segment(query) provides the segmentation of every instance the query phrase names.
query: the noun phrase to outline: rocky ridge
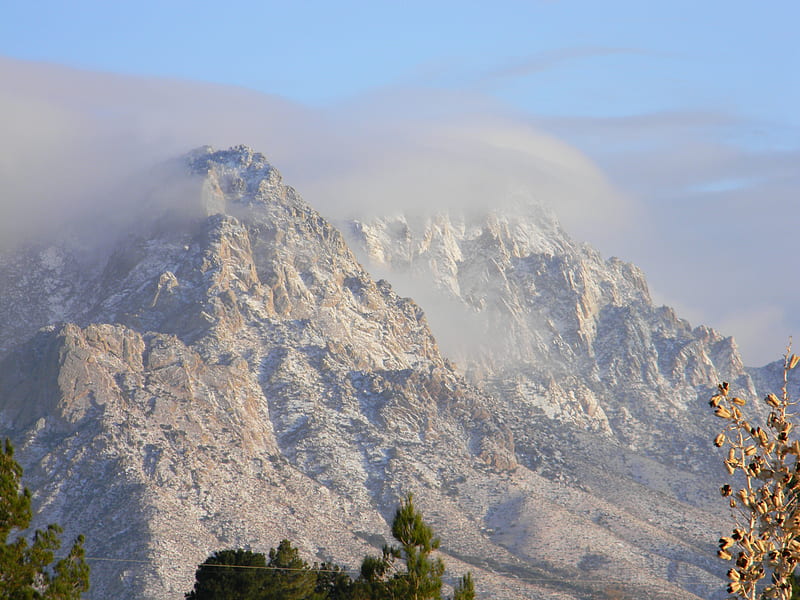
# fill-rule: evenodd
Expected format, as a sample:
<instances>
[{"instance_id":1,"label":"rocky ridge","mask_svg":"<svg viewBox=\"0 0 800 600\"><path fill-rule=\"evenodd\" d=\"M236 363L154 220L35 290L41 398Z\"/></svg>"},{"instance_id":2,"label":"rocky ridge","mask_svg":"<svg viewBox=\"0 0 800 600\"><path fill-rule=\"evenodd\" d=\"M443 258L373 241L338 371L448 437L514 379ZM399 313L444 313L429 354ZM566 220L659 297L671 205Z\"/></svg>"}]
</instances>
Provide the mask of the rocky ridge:
<instances>
[{"instance_id":1,"label":"rocky ridge","mask_svg":"<svg viewBox=\"0 0 800 600\"><path fill-rule=\"evenodd\" d=\"M401 215L347 223L342 226L366 266L407 283L406 290L433 290L429 297L437 312L429 311L434 331L442 330L446 353L462 365L469 379L503 402L514 416L507 421L520 424L542 417L593 431L663 461L675 460L700 473L710 468L697 448L705 445L712 422L704 408L704 399L722 379L732 382L743 393L755 395L754 383L745 369L734 340L704 326L693 328L670 308L653 305L643 273L634 266L615 258L604 260L594 248L571 240L552 213L540 206L517 205L478 215L446 213L426 217ZM472 332L451 334L456 323L470 323Z\"/></svg>"},{"instance_id":2,"label":"rocky ridge","mask_svg":"<svg viewBox=\"0 0 800 600\"><path fill-rule=\"evenodd\" d=\"M70 534L85 532L93 570L92 597L177 598L191 587L194 566L214 550L238 545L263 551L287 536L312 560L333 560L354 567L366 552L375 552L399 497L411 490L442 539L450 577L473 569L482 595L500 598L603 598L621 592L652 598L709 598L722 589L722 567L713 557L716 508L706 481L709 420L698 417L700 395L722 375L752 388L732 341L706 328L691 328L668 309L653 307L641 272L619 260L604 261L592 249L572 242L549 215L540 211L521 218L397 217L348 225L347 232L366 260L398 276L424 276L478 333L507 333L487 354L468 346L456 357L463 370L442 355L420 304L397 295L388 281L371 279L337 229L299 198L261 154L241 146L224 152L203 148L187 156L192 210L153 214L114 243L104 259L90 259L75 240L28 247L0 258L0 433L15 440L37 503L40 523L58 520Z\"/></svg>"}]
</instances>

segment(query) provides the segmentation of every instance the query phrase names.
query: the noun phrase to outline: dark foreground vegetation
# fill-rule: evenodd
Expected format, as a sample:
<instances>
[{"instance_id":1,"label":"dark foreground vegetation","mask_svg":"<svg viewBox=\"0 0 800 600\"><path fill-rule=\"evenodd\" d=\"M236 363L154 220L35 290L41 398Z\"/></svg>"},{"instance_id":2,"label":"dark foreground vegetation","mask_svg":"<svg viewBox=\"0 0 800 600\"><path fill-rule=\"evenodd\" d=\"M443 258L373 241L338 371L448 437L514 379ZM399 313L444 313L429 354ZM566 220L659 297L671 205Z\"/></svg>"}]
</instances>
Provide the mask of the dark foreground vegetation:
<instances>
[{"instance_id":1,"label":"dark foreground vegetation","mask_svg":"<svg viewBox=\"0 0 800 600\"><path fill-rule=\"evenodd\" d=\"M66 557L53 564L54 554L61 546L60 535L63 531L58 524L51 524L44 530L35 530L32 542L18 532L28 528L32 519L31 494L27 488L21 488L22 467L15 461L13 447L7 438L0 454L0 600L77 600L89 587L89 565L84 561L83 536L77 538Z\"/></svg>"},{"instance_id":2,"label":"dark foreground vegetation","mask_svg":"<svg viewBox=\"0 0 800 600\"><path fill-rule=\"evenodd\" d=\"M329 563L309 565L299 557L298 550L287 540L283 540L277 549L271 549L268 558L263 554L240 549L217 551L197 568L194 589L184 596L191 600L441 600L444 562L431 554L441 543L413 505L413 497L409 494L397 510L392 526L392 533L398 545L384 545L381 556L368 556L363 559L359 576L352 578L342 567ZM468 572L455 587L453 600L473 600L475 596L472 578Z\"/></svg>"}]
</instances>

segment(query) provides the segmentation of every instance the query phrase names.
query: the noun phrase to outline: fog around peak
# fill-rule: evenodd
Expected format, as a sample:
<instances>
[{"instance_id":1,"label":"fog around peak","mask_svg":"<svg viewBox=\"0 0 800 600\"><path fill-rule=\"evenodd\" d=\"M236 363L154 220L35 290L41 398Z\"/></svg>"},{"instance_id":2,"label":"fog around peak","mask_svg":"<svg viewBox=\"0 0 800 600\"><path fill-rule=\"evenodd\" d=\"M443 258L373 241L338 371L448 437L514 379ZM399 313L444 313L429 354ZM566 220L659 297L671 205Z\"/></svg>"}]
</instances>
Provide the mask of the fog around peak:
<instances>
[{"instance_id":1,"label":"fog around peak","mask_svg":"<svg viewBox=\"0 0 800 600\"><path fill-rule=\"evenodd\" d=\"M172 80L129 77L76 70L58 66L1 59L0 110L7 127L0 152L0 172L7 191L1 206L2 238L5 242L57 223L101 201L106 204L127 199L96 198L118 180L206 143L221 148L244 143L266 154L288 182L325 215L337 218L409 210L482 209L535 189L535 200L550 204L573 230L580 230L582 220L606 218L608 228L619 223L620 199L599 170L574 148L495 108L455 103L457 98L404 89L325 110L306 108L279 98L235 88Z\"/></svg>"},{"instance_id":2,"label":"fog around peak","mask_svg":"<svg viewBox=\"0 0 800 600\"><path fill-rule=\"evenodd\" d=\"M790 306L800 287L787 273L795 253L794 235L799 215L796 201L798 150L775 143L768 151L744 150L731 132L743 129L735 116L712 112L680 112L605 119L536 118L515 113L475 92L446 92L410 87L374 91L321 109L245 89L186 81L83 71L56 65L0 58L0 183L0 246L6 247L33 236L50 236L75 218L89 224L100 214L135 215L158 195L143 181L161 171L157 166L205 143L221 149L243 143L263 153L310 204L332 219L417 211L482 210L538 201L554 209L566 230L577 240L593 243L606 256L615 255L643 266L656 299L674 306L695 324L709 324L737 337L749 365L775 359L800 321Z\"/></svg>"}]
</instances>

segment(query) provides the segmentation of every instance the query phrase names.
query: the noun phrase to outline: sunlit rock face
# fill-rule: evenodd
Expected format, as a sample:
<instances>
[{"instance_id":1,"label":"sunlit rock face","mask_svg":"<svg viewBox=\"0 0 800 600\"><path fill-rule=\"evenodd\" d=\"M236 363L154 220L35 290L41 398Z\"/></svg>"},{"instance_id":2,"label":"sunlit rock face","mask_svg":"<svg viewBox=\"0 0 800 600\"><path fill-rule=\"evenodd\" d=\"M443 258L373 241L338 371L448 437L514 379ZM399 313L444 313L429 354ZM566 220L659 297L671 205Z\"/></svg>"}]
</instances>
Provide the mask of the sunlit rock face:
<instances>
[{"instance_id":1,"label":"sunlit rock face","mask_svg":"<svg viewBox=\"0 0 800 600\"><path fill-rule=\"evenodd\" d=\"M441 538L449 581L471 569L480 597L574 599L625 596L671 600L722 597L724 570L712 555L721 509L710 484L712 424L701 398L721 377L751 387L732 340L704 327L692 328L667 308L652 306L643 275L634 267L571 241L548 211L525 205L505 214L391 216L342 224L344 236L284 182L264 156L244 146L222 151L201 147L160 175L156 191L171 190L168 204L142 198L147 210L112 235L101 218L80 222L78 230L0 256L0 434L13 438L35 499L38 526L57 520L70 536L85 533L92 569L92 598L176 598L191 588L195 566L214 550L241 546L263 552L288 537L309 561L333 560L356 570L365 553L378 553L399 499L410 491ZM394 289L414 290L413 299L399 296Z\"/></svg>"},{"instance_id":2,"label":"sunlit rock face","mask_svg":"<svg viewBox=\"0 0 800 600\"><path fill-rule=\"evenodd\" d=\"M709 420L701 418L703 395L725 379L754 394L734 341L704 326L693 328L670 308L653 306L643 273L633 265L614 258L604 260L594 248L571 241L551 212L539 205L516 205L501 212L400 215L346 223L343 227L366 266L404 283L403 289L427 298L431 325L445 352L460 365L468 378L495 397L503 398L509 421L520 425L539 415L604 435L661 460L679 460L699 471L709 467L695 449L706 442Z\"/></svg>"}]
</instances>

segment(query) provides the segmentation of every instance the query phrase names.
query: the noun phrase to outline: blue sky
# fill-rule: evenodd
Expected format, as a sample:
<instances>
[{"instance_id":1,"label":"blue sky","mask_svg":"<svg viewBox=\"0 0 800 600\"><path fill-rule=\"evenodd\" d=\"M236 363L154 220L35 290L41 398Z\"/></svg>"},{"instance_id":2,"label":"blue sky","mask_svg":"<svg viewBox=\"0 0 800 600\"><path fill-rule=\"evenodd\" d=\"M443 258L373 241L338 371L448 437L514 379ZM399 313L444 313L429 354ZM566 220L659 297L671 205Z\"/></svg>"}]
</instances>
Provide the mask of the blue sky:
<instances>
[{"instance_id":1,"label":"blue sky","mask_svg":"<svg viewBox=\"0 0 800 600\"><path fill-rule=\"evenodd\" d=\"M69 81L38 86L36 100L70 108L81 102L99 114L126 114L131 127L146 128L152 142L159 127L169 128L180 103L170 104L169 95L185 98L191 82L205 82L257 91L283 100L290 109L281 138L274 121L262 148L312 202L321 182L334 191L343 182L331 180L331 168L368 170L375 143L394 160L404 151L427 152L437 144L425 137L430 125L457 116L462 137L480 122L482 145L474 146L475 157L502 137L505 146L515 130L530 137L514 142L533 166L547 153L561 153L593 183L595 166L618 196L612 201L584 189L583 205L564 191L562 218L575 236L643 267L657 300L674 306L695 324L708 323L737 338L750 365L778 357L789 335L800 333L794 302L800 292L794 259L800 215L798 196L800 153L800 35L800 3L793 1L643 1L347 2L107 2L4 2L0 24L0 56L137 77L100 80L84 88L103 101L73 94ZM33 62L0 81L0 101L18 95L15 106L36 105L20 91L33 80ZM377 168L368 182L370 192L393 183ZM593 167L540 137L547 134L582 155ZM438 164L442 170L467 167L446 157ZM193 98L213 97L212 88L196 88ZM5 124L11 130L20 117L6 111ZM148 96L141 88L162 90ZM408 140L416 132L418 147Z\"/></svg>"},{"instance_id":2,"label":"blue sky","mask_svg":"<svg viewBox=\"0 0 800 600\"><path fill-rule=\"evenodd\" d=\"M365 2L171 1L117 2L7 2L0 28L0 52L7 56L55 62L105 71L181 78L239 85L314 105L326 105L381 87L408 86L478 89L519 109L541 115L619 116L688 107L718 108L744 116L799 123L800 80L797 76L799 4L790 0L756 3L751 0L643 2L633 1Z\"/></svg>"}]
</instances>

